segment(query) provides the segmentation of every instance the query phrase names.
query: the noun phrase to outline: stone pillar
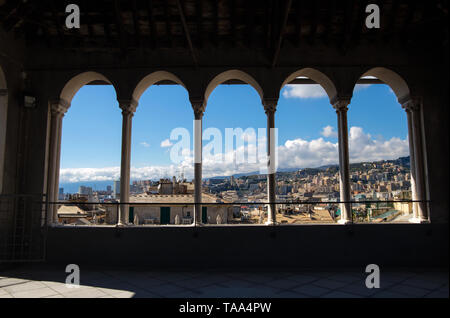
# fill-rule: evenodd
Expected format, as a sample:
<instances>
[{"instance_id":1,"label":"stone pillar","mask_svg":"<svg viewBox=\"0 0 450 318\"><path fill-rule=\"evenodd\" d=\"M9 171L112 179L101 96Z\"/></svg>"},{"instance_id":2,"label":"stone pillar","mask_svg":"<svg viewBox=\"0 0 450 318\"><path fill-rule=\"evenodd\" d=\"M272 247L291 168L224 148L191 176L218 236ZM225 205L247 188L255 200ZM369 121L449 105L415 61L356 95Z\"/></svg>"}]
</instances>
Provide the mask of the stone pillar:
<instances>
[{"instance_id":1,"label":"stone pillar","mask_svg":"<svg viewBox=\"0 0 450 318\"><path fill-rule=\"evenodd\" d=\"M340 203L341 214L341 218L337 223L344 224L352 223L352 214L350 200L351 200L351 196L349 158L348 131L347 116L348 106L350 102L350 98L346 98L344 99L339 99L332 103L335 110L336 110L338 123L338 136L339 158L340 191L340 201L344 203Z\"/></svg>"},{"instance_id":2,"label":"stone pillar","mask_svg":"<svg viewBox=\"0 0 450 318\"><path fill-rule=\"evenodd\" d=\"M410 176L411 176L410 180L412 196L412 201L417 201L416 173L415 160L414 148L413 131L413 123L411 110L407 103L402 105L407 115L408 132L408 136L410 156ZM418 219L417 204L416 202L412 203L413 212L413 216L412 221L414 222Z\"/></svg>"},{"instance_id":3,"label":"stone pillar","mask_svg":"<svg viewBox=\"0 0 450 318\"><path fill-rule=\"evenodd\" d=\"M60 163L61 147L62 125L62 121L65 114L70 106L70 104L63 100L58 100L54 101L50 101L51 114L50 129L50 143L49 156L47 194L47 200L50 202L57 202L58 200L59 177ZM47 222L49 225L57 222L57 214L58 206L54 204L50 204L47 213Z\"/></svg>"},{"instance_id":4,"label":"stone pillar","mask_svg":"<svg viewBox=\"0 0 450 318\"><path fill-rule=\"evenodd\" d=\"M402 104L402 107L406 110L408 121L408 132L410 152L410 159L412 199L418 202L412 205L415 206L415 212L410 222L415 223L425 223L429 222L428 210L425 202L426 198L425 177L424 160L421 125L420 111L422 106L422 102L420 98L411 98Z\"/></svg>"},{"instance_id":5,"label":"stone pillar","mask_svg":"<svg viewBox=\"0 0 450 318\"><path fill-rule=\"evenodd\" d=\"M122 126L122 144L121 163L120 186L120 206L117 226L127 225L129 216L129 206L121 203L129 203L130 181L130 172L131 150L132 119L138 103L133 100L119 100L119 105L122 110L123 119Z\"/></svg>"},{"instance_id":6,"label":"stone pillar","mask_svg":"<svg viewBox=\"0 0 450 318\"><path fill-rule=\"evenodd\" d=\"M201 215L202 207L201 202L202 204L202 120L204 112L205 106L203 100L191 100L191 104L193 108L194 112L194 225L200 225L202 221Z\"/></svg>"},{"instance_id":7,"label":"stone pillar","mask_svg":"<svg viewBox=\"0 0 450 318\"><path fill-rule=\"evenodd\" d=\"M265 112L267 116L267 153L268 157L267 166L267 185L268 209L268 219L265 225L273 225L277 224L276 218L277 210L275 202L276 202L276 144L275 135L276 137L275 128L275 115L278 99L265 99L263 100Z\"/></svg>"},{"instance_id":8,"label":"stone pillar","mask_svg":"<svg viewBox=\"0 0 450 318\"><path fill-rule=\"evenodd\" d=\"M5 89L0 89L0 120L1 118L0 127L0 195L3 191L3 182L4 158L6 142L6 137L7 107L8 91Z\"/></svg>"}]
</instances>

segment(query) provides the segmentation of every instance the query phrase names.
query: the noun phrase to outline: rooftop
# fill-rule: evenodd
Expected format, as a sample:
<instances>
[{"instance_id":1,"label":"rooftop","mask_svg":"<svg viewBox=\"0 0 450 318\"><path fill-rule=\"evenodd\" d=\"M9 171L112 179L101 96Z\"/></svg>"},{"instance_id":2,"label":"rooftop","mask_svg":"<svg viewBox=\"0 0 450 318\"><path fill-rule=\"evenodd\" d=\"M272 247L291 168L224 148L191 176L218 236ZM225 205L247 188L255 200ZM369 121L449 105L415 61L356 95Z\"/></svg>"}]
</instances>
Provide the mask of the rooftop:
<instances>
[{"instance_id":1,"label":"rooftop","mask_svg":"<svg viewBox=\"0 0 450 318\"><path fill-rule=\"evenodd\" d=\"M194 194L172 194L168 195L154 194L139 194L130 196L130 202L139 203L194 203ZM211 194L203 193L202 196L202 202L206 203L210 203L227 202L222 200Z\"/></svg>"}]
</instances>

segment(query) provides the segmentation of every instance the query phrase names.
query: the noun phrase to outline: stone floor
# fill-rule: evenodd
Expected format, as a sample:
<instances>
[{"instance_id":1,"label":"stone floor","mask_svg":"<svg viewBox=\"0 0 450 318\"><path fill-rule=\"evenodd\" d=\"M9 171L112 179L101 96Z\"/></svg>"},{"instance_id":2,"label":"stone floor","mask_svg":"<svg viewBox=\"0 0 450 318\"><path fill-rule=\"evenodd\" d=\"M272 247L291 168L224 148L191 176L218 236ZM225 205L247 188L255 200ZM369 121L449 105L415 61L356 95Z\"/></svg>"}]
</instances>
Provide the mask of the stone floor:
<instances>
[{"instance_id":1,"label":"stone floor","mask_svg":"<svg viewBox=\"0 0 450 318\"><path fill-rule=\"evenodd\" d=\"M385 298L449 298L448 270L381 270L380 289L368 289L365 285L366 274L363 269L351 269L335 271L323 271L305 270L298 272L219 272L212 271L181 272L130 270L80 270L80 286L76 288L68 288L65 284L66 275L65 268L50 268L34 266L24 266L0 271L0 298L129 298L133 297L144 298L314 298L360 298L364 297Z\"/></svg>"}]
</instances>

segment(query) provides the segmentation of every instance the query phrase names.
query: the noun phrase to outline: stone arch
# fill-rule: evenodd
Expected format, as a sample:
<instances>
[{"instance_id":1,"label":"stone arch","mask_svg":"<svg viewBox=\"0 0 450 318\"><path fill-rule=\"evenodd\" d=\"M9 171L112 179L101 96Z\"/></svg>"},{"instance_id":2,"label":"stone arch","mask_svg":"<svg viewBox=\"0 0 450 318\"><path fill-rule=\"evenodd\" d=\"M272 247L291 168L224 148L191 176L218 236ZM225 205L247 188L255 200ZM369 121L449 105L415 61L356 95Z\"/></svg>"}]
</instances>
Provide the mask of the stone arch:
<instances>
[{"instance_id":1,"label":"stone arch","mask_svg":"<svg viewBox=\"0 0 450 318\"><path fill-rule=\"evenodd\" d=\"M0 65L0 195L3 191L3 179L4 163L6 140L7 113L7 105L8 99L7 90L7 86L6 79L2 68Z\"/></svg>"},{"instance_id":2,"label":"stone arch","mask_svg":"<svg viewBox=\"0 0 450 318\"><path fill-rule=\"evenodd\" d=\"M157 83L163 81L169 81L173 82L182 86L186 89L185 85L177 76L172 73L165 71L156 71L144 77L137 85L133 92L132 97L134 101L138 102L142 95L148 88Z\"/></svg>"},{"instance_id":3,"label":"stone arch","mask_svg":"<svg viewBox=\"0 0 450 318\"><path fill-rule=\"evenodd\" d=\"M386 84L390 86L390 87L394 92L400 104L403 104L406 100L410 99L410 91L409 87L404 79L399 75L395 72L389 69L382 67L377 67L371 69L364 73L361 77L372 76L377 78Z\"/></svg>"},{"instance_id":4,"label":"stone arch","mask_svg":"<svg viewBox=\"0 0 450 318\"><path fill-rule=\"evenodd\" d=\"M47 193L49 200L54 202L58 201L59 172L60 168L63 119L64 115L71 105L73 98L82 87L93 82L113 85L117 96L117 89L108 78L101 74L93 71L87 71L79 74L71 78L62 89L58 99L49 101L49 105L51 109L50 127L49 134L49 152L47 177L48 175ZM56 220L56 206L50 206L48 214L49 222Z\"/></svg>"},{"instance_id":5,"label":"stone arch","mask_svg":"<svg viewBox=\"0 0 450 318\"><path fill-rule=\"evenodd\" d=\"M335 85L329 77L323 73L315 69L311 68L304 68L289 75L281 85L280 90L286 85L298 77L306 77L314 81L318 84L321 85L327 94L331 103L336 99L337 95L337 90Z\"/></svg>"},{"instance_id":6,"label":"stone arch","mask_svg":"<svg viewBox=\"0 0 450 318\"><path fill-rule=\"evenodd\" d=\"M105 77L105 76L101 74L96 72L89 71L77 75L70 79L65 85L61 92L60 97L63 101L70 105L73 98L78 91L84 86L92 82L98 82L96 81L102 82L113 85L110 80Z\"/></svg>"},{"instance_id":7,"label":"stone arch","mask_svg":"<svg viewBox=\"0 0 450 318\"><path fill-rule=\"evenodd\" d=\"M239 80L243 82L252 86L257 92L262 100L263 100L264 93L263 90L257 81L250 75L240 70L233 69L235 70L231 70L225 71L219 74L212 79L207 86L204 95L204 103L206 106L209 97L216 87L225 82L229 80Z\"/></svg>"}]
</instances>

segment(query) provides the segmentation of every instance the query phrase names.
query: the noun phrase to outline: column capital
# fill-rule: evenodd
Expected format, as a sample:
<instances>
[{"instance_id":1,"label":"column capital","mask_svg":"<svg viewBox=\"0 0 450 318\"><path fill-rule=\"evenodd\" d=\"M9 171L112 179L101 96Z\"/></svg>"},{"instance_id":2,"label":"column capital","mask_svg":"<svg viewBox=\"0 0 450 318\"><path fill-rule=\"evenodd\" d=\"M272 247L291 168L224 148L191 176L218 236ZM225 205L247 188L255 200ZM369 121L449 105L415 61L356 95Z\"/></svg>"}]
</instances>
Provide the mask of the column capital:
<instances>
[{"instance_id":1,"label":"column capital","mask_svg":"<svg viewBox=\"0 0 450 318\"><path fill-rule=\"evenodd\" d=\"M278 102L278 98L264 98L262 101L266 114L270 112L276 112L276 110Z\"/></svg>"},{"instance_id":2,"label":"column capital","mask_svg":"<svg viewBox=\"0 0 450 318\"><path fill-rule=\"evenodd\" d=\"M63 99L59 99L55 100L51 100L49 101L52 115L59 116L64 116L65 114L68 110L70 106L70 103L69 103Z\"/></svg>"},{"instance_id":3,"label":"column capital","mask_svg":"<svg viewBox=\"0 0 450 318\"><path fill-rule=\"evenodd\" d=\"M190 98L190 102L194 112L195 118L196 120L202 119L206 106L204 99L200 98Z\"/></svg>"},{"instance_id":4,"label":"column capital","mask_svg":"<svg viewBox=\"0 0 450 318\"><path fill-rule=\"evenodd\" d=\"M419 111L422 103L422 99L419 97L410 97L410 98L402 103L402 108L405 109L406 112L412 112Z\"/></svg>"},{"instance_id":5,"label":"column capital","mask_svg":"<svg viewBox=\"0 0 450 318\"><path fill-rule=\"evenodd\" d=\"M346 112L348 109L348 105L350 104L351 98L349 97L344 97L342 98L336 98L331 101L331 103L336 112Z\"/></svg>"},{"instance_id":6,"label":"column capital","mask_svg":"<svg viewBox=\"0 0 450 318\"><path fill-rule=\"evenodd\" d=\"M128 99L130 100L124 99L119 99L118 102L119 102L119 106L122 110L122 114L134 114L138 105L138 101L137 103L134 99Z\"/></svg>"}]
</instances>

